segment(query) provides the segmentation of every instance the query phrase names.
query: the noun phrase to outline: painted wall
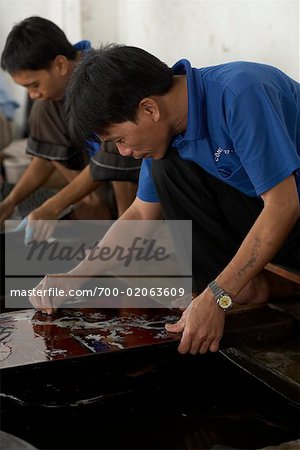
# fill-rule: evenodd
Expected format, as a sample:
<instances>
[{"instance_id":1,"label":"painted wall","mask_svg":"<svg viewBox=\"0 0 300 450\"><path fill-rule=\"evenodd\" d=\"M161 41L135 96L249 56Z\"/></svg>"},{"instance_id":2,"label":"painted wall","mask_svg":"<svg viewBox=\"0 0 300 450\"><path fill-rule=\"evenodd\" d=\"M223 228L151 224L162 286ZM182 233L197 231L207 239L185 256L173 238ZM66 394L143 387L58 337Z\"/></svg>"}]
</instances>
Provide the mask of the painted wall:
<instances>
[{"instance_id":1,"label":"painted wall","mask_svg":"<svg viewBox=\"0 0 300 450\"><path fill-rule=\"evenodd\" d=\"M82 27L83 35L92 40L95 46L100 42L110 41L143 47L170 64L183 57L189 58L194 66L206 66L234 60L246 60L262 62L277 66L296 79L299 79L299 0L129 0L82 0Z\"/></svg>"},{"instance_id":2,"label":"painted wall","mask_svg":"<svg viewBox=\"0 0 300 450\"><path fill-rule=\"evenodd\" d=\"M0 0L0 53L7 35L13 24L30 15L40 15L53 21L63 28L72 43L84 37L91 40L95 47L107 42L115 42L139 46L153 53L170 65L182 57L190 59L194 67L217 64L234 60L246 60L262 62L277 66L296 79L300 80L299 65L299 0ZM11 85L12 91L18 101L23 103L25 96L24 89ZM22 119L23 111L19 110L17 119L19 124Z\"/></svg>"}]
</instances>

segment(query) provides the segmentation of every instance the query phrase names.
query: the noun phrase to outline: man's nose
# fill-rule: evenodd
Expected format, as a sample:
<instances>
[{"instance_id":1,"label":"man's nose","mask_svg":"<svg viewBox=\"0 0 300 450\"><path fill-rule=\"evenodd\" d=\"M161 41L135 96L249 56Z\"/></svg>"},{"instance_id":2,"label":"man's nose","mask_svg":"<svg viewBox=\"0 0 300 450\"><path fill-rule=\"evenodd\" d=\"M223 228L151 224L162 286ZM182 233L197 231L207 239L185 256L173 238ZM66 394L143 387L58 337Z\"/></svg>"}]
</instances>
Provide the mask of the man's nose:
<instances>
[{"instance_id":1,"label":"man's nose","mask_svg":"<svg viewBox=\"0 0 300 450\"><path fill-rule=\"evenodd\" d=\"M119 143L116 143L117 148L119 152L122 156L131 156L133 152L132 151L127 145Z\"/></svg>"},{"instance_id":2,"label":"man's nose","mask_svg":"<svg viewBox=\"0 0 300 450\"><path fill-rule=\"evenodd\" d=\"M37 91L28 91L29 97L33 100L40 98L41 98L41 93Z\"/></svg>"}]
</instances>

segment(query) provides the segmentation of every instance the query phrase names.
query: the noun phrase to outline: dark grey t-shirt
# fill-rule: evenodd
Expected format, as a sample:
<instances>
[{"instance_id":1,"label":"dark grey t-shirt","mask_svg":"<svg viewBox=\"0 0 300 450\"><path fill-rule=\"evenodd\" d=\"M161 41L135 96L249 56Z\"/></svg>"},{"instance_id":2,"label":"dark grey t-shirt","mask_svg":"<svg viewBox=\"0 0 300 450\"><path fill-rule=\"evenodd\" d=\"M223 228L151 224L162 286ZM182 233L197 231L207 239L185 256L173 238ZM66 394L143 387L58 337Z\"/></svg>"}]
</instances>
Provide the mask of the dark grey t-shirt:
<instances>
[{"instance_id":1,"label":"dark grey t-shirt","mask_svg":"<svg viewBox=\"0 0 300 450\"><path fill-rule=\"evenodd\" d=\"M73 170L82 170L87 164L89 159L88 154L81 149L77 149L71 142L67 129L62 102L58 101L42 100L36 100L33 105L29 119L30 135L28 139L26 150L28 154L49 160L58 161L66 167ZM93 179L99 181L130 181L137 182L139 175L141 165L141 161L137 160L132 157L124 157L119 154L115 145L111 143L106 143L101 145L101 150L90 159L90 166Z\"/></svg>"},{"instance_id":2,"label":"dark grey t-shirt","mask_svg":"<svg viewBox=\"0 0 300 450\"><path fill-rule=\"evenodd\" d=\"M42 100L36 100L33 104L29 120L30 136L29 136L26 150L28 154L49 160L58 161L66 167L73 170L82 170L88 162L88 158L86 154L72 145L71 140L67 131L64 115L62 102L58 101Z\"/></svg>"}]
</instances>

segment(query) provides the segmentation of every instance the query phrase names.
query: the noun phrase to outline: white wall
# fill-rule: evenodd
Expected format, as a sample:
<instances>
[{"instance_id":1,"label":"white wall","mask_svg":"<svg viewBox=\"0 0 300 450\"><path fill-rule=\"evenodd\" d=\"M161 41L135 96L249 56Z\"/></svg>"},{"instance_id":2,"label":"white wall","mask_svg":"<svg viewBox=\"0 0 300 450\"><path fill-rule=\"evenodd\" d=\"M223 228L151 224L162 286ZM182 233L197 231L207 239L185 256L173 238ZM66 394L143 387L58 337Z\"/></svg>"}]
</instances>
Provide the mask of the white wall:
<instances>
[{"instance_id":1,"label":"white wall","mask_svg":"<svg viewBox=\"0 0 300 450\"><path fill-rule=\"evenodd\" d=\"M300 80L299 65L299 0L0 0L0 53L7 35L13 24L31 15L39 15L52 20L64 30L72 43L82 38L90 39L95 47L106 42L116 42L143 47L170 65L182 57L190 59L193 66L200 67L235 60L248 60L262 62L277 66L296 79ZM13 85L12 89L17 100L22 102L25 96L24 90ZM18 116L19 122L24 111L19 111Z\"/></svg>"},{"instance_id":2,"label":"white wall","mask_svg":"<svg viewBox=\"0 0 300 450\"><path fill-rule=\"evenodd\" d=\"M234 60L248 60L266 63L277 66L294 78L299 80L299 0L293 0L103 0L81 0L83 15L82 31L84 36L91 39L95 46L100 42L110 41L143 47L169 64L183 57L190 59L194 67L211 65Z\"/></svg>"},{"instance_id":3,"label":"white wall","mask_svg":"<svg viewBox=\"0 0 300 450\"><path fill-rule=\"evenodd\" d=\"M91 40L95 48L99 46L103 43L112 42L120 42L118 39L119 22L120 22L119 16L120 4L119 0L81 0L82 24L82 33L84 38ZM128 1L122 0L126 3Z\"/></svg>"}]
</instances>

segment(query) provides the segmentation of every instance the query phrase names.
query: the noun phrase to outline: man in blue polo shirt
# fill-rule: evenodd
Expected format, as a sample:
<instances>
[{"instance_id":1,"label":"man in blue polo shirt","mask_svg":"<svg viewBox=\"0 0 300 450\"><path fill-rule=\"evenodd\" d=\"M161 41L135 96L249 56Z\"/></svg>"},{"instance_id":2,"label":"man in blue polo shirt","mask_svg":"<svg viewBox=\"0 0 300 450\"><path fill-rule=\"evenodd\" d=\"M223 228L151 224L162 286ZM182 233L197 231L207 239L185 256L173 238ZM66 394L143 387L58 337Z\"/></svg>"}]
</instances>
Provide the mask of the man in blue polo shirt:
<instances>
[{"instance_id":1,"label":"man in blue polo shirt","mask_svg":"<svg viewBox=\"0 0 300 450\"><path fill-rule=\"evenodd\" d=\"M187 60L181 60L171 69L155 57L139 48L115 45L103 48L84 57L72 79L67 103L70 114L70 133L81 141L97 132L102 141L114 142L121 155L143 159L137 198L121 218L155 220L163 216L169 219L193 219L193 284L199 294L184 312L179 322L167 326L168 331L183 332L179 349L180 353L217 351L223 332L226 311L233 303L266 302L269 295L268 281L262 269L271 260L300 270L300 230L299 209L300 185L300 85L276 68L256 63L238 62L194 70ZM86 260L80 264L80 272L97 273L97 263ZM91 110L85 105L84 98L89 92L103 101L95 101ZM83 118L77 127L79 117Z\"/></svg>"}]
</instances>

